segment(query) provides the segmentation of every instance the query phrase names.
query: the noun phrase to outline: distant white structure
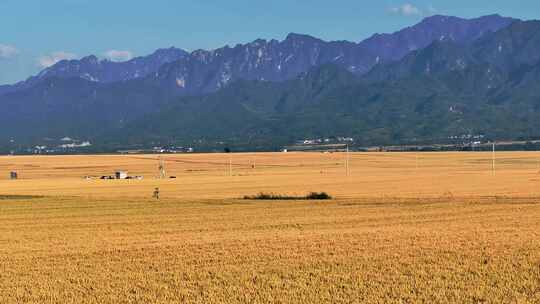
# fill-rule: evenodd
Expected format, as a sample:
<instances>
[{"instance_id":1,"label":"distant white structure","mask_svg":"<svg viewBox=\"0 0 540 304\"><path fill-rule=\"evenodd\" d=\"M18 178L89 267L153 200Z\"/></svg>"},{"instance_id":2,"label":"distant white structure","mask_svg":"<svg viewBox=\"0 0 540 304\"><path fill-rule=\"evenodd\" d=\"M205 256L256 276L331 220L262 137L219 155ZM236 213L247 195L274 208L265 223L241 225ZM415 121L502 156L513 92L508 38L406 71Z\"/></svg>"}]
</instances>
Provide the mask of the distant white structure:
<instances>
[{"instance_id":1,"label":"distant white structure","mask_svg":"<svg viewBox=\"0 0 540 304\"><path fill-rule=\"evenodd\" d=\"M159 161L159 168L158 166L159 173L159 177L160 179L164 179L166 176L165 165L163 160L160 156Z\"/></svg>"},{"instance_id":2,"label":"distant white structure","mask_svg":"<svg viewBox=\"0 0 540 304\"><path fill-rule=\"evenodd\" d=\"M69 148L75 148L88 147L93 145L88 141L85 141L79 144L75 143L63 144L58 147L66 149Z\"/></svg>"},{"instance_id":3,"label":"distant white structure","mask_svg":"<svg viewBox=\"0 0 540 304\"><path fill-rule=\"evenodd\" d=\"M126 171L116 171L115 174L115 178L118 179L127 179L128 177L128 172Z\"/></svg>"}]
</instances>

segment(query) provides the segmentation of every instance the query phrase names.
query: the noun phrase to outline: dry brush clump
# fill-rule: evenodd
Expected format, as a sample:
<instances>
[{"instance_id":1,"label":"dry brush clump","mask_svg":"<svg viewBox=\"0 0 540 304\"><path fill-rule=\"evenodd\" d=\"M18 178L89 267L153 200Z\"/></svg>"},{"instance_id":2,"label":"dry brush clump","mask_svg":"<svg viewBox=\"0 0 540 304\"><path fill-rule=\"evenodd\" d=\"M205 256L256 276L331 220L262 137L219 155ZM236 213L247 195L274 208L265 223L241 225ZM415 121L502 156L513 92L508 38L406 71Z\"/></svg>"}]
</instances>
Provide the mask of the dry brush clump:
<instances>
[{"instance_id":1,"label":"dry brush clump","mask_svg":"<svg viewBox=\"0 0 540 304\"><path fill-rule=\"evenodd\" d=\"M247 195L243 197L246 200L331 200L333 196L331 196L325 192L311 192L304 196L284 195L283 194L267 193L262 192L258 194L251 196Z\"/></svg>"}]
</instances>

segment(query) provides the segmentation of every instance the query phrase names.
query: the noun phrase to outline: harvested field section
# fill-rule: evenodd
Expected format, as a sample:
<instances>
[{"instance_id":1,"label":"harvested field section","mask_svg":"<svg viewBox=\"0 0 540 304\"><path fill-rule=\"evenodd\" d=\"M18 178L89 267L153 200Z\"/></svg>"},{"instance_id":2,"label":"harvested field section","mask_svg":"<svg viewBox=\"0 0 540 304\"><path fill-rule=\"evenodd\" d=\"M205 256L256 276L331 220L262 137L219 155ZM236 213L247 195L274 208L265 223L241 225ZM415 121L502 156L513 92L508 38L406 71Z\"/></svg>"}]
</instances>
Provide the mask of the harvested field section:
<instances>
[{"instance_id":1,"label":"harvested field section","mask_svg":"<svg viewBox=\"0 0 540 304\"><path fill-rule=\"evenodd\" d=\"M0 201L0 303L363 303L540 303L540 174L536 153L498 153L496 171L491 172L491 153L351 153L351 174L346 176L343 153L268 153L263 154L164 155L167 173L177 179L157 179L159 159L155 155L112 156L0 157ZM273 192L288 197L305 195L311 191L326 192L333 197L329 200L250 200L243 197ZM82 177L112 174L116 170L127 170L130 174L146 176L143 180L87 180ZM160 200L150 198L155 187L160 187ZM9 180L8 172L18 171L20 180ZM232 177L229 170L229 156L233 163Z\"/></svg>"},{"instance_id":2,"label":"harvested field section","mask_svg":"<svg viewBox=\"0 0 540 304\"><path fill-rule=\"evenodd\" d=\"M2 238L0 249L1 280L0 299L2 303L33 302L159 302L182 301L197 303L244 302L368 302L392 301L463 302L539 302L540 296L540 202L469 203L453 202L377 204L334 201L317 203L304 202L186 201L171 200L159 201L84 200L44 198L30 202L14 200L0 206L0 234Z\"/></svg>"},{"instance_id":3,"label":"harvested field section","mask_svg":"<svg viewBox=\"0 0 540 304\"><path fill-rule=\"evenodd\" d=\"M187 154L162 156L166 167L167 176L175 176L175 179L158 180L159 156L153 155L67 156L19 157L0 157L0 167L5 169L4 174L0 174L0 194L100 197L151 197L154 187L160 187L162 197L189 199L211 199L238 198L263 192L295 196L324 191L337 198L432 198L445 197L464 198L505 196L510 197L540 197L540 152L497 152L496 171L491 171L491 153L469 153L352 153L350 157L350 176L346 175L344 153L292 153ZM113 175L115 170L126 170L132 175L143 175L144 180L84 180L85 176ZM18 171L20 178L16 181L8 180L8 171ZM232 171L229 171L229 156L232 162Z\"/></svg>"}]
</instances>

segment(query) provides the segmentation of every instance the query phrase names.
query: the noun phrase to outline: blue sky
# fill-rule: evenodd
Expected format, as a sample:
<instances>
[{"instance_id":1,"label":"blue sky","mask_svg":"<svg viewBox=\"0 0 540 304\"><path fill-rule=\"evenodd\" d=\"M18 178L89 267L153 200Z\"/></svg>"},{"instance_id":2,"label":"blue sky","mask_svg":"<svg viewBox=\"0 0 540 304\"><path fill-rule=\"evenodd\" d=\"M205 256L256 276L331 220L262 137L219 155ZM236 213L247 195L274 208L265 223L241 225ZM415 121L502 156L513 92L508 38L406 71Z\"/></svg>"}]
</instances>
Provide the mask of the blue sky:
<instances>
[{"instance_id":1,"label":"blue sky","mask_svg":"<svg viewBox=\"0 0 540 304\"><path fill-rule=\"evenodd\" d=\"M401 1L379 0L375 1L347 0L180 0L0 0L0 84L9 83L21 80L62 58L78 58L91 54L116 60L121 60L150 53L158 48L174 46L190 50L201 48L208 49L220 47L226 44L244 43L260 38L281 40L290 32L309 34L327 40L344 40L359 41L377 32L392 32L418 22L423 18L434 13L466 17L475 17L494 13L524 19L540 19L540 1L536 0L463 0Z\"/></svg>"}]
</instances>

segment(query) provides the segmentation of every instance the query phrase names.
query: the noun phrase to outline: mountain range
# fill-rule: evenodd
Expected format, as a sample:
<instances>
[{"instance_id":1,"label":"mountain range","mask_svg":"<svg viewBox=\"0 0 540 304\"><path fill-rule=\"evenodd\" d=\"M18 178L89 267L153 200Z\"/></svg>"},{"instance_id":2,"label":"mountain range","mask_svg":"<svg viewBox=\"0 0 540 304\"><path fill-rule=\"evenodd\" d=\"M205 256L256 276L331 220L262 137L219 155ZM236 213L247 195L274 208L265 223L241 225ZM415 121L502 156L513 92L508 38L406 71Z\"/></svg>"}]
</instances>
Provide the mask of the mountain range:
<instances>
[{"instance_id":1,"label":"mountain range","mask_svg":"<svg viewBox=\"0 0 540 304\"><path fill-rule=\"evenodd\" d=\"M498 31L490 33L468 44L460 44L453 40L439 39L425 48L411 52L399 61L378 66L360 77L337 65L323 65L293 80L282 82L241 81L210 95L184 98L157 113L149 115L125 127L122 133L134 141L141 135L154 140L179 136L183 138L203 138L212 135L216 138L234 138L245 141L249 145L258 145L265 141L274 140L279 143L291 142L299 138L326 138L339 135L350 136L367 145L382 145L392 143L412 143L443 142L451 137L470 134L487 135L492 138L531 138L540 136L540 122L537 118L540 114L540 53L535 51L540 45L540 21L518 21Z\"/></svg>"},{"instance_id":2,"label":"mountain range","mask_svg":"<svg viewBox=\"0 0 540 304\"><path fill-rule=\"evenodd\" d=\"M383 144L443 140L453 135L466 134L487 134L494 137L511 138L536 136L539 100L540 54L540 22L519 20L491 15L474 19L440 16L428 17L418 24L392 34L377 34L359 43L343 41L327 42L307 35L291 34L283 41L263 40L209 51L199 50L190 53L174 48L159 50L151 55L120 63L98 60L94 55L80 60L63 61L18 84L0 87L0 140L22 139L34 142L41 138L66 136L81 137L108 144L130 145L148 142L175 142L204 140L241 142L247 145L283 144L308 137L353 136L360 144Z\"/></svg>"},{"instance_id":3,"label":"mountain range","mask_svg":"<svg viewBox=\"0 0 540 304\"><path fill-rule=\"evenodd\" d=\"M6 85L0 86L0 94L18 91L29 88L49 78L79 78L94 82L105 83L110 83L135 79L145 77L155 72L164 64L178 60L190 54L182 49L172 47L167 49L159 49L149 56L137 57L125 62L115 62L107 60L99 60L96 56L92 55L83 58L79 60L63 60L41 71L38 75L34 76L13 85Z\"/></svg>"},{"instance_id":4,"label":"mountain range","mask_svg":"<svg viewBox=\"0 0 540 304\"><path fill-rule=\"evenodd\" d=\"M48 78L80 78L95 82L106 83L142 78L150 82L171 90L178 95L197 95L215 91L238 79L277 81L289 80L314 67L329 63L335 64L359 75L366 73L375 65L398 60L410 52L427 46L436 40L444 39L466 44L487 33L496 31L517 20L496 15L486 16L470 20L454 17L436 15L425 19L418 24L391 34L377 34L359 43L344 41L327 42L307 35L289 34L284 41L258 39L248 44L239 44L233 47L226 46L215 50L197 50L191 53L175 48L161 49L146 57L139 57L126 62L113 62L106 60L100 60L94 55L77 60L64 60L44 70L37 75L15 85L0 87L0 93L28 88Z\"/></svg>"}]
</instances>

